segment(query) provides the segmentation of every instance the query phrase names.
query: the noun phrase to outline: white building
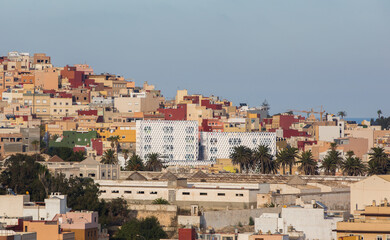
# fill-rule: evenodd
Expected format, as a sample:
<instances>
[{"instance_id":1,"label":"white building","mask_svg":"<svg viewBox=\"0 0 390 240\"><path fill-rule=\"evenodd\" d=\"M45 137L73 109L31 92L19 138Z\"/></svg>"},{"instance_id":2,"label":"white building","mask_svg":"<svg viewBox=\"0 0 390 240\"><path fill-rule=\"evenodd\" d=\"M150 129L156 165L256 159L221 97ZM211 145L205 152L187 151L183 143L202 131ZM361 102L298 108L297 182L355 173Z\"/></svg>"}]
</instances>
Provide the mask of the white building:
<instances>
[{"instance_id":1,"label":"white building","mask_svg":"<svg viewBox=\"0 0 390 240\"><path fill-rule=\"evenodd\" d=\"M254 149L260 145L265 145L269 147L272 155L276 155L276 134L268 132L202 132L201 135L200 145L200 149L201 159L205 160L214 161L219 158L229 158L231 153L233 152L234 147L242 145L250 148Z\"/></svg>"},{"instance_id":2,"label":"white building","mask_svg":"<svg viewBox=\"0 0 390 240\"><path fill-rule=\"evenodd\" d=\"M44 203L40 203L30 202L30 195L6 195L0 196L0 217L8 217L15 218L28 217L32 217L32 220L52 220L56 214L63 214L71 210L67 207L67 197L58 193L53 193L48 198L44 200Z\"/></svg>"},{"instance_id":3,"label":"white building","mask_svg":"<svg viewBox=\"0 0 390 240\"><path fill-rule=\"evenodd\" d=\"M268 193L270 190L270 185L267 183L241 183L219 182L187 182L187 179L165 180L132 180L98 180L94 181L99 185L100 194L99 198L110 200L118 198L122 198L131 203L137 203L148 204L158 198L163 198L174 204L184 208L187 208L194 204L209 209L224 209L228 208L233 209L256 208L257 194L262 193ZM135 173L137 176L139 173Z\"/></svg>"},{"instance_id":4,"label":"white building","mask_svg":"<svg viewBox=\"0 0 390 240\"><path fill-rule=\"evenodd\" d=\"M136 121L136 152L142 159L146 160L149 153L157 153L167 161L173 160L185 163L190 163L198 160L198 125L197 121L171 121L159 120L155 121L149 120Z\"/></svg>"},{"instance_id":5,"label":"white building","mask_svg":"<svg viewBox=\"0 0 390 240\"><path fill-rule=\"evenodd\" d=\"M296 231L303 231L306 240L314 240L318 239L325 240L336 240L337 238L335 230L338 221L343 221L343 217L328 217L323 208L321 208L316 204L305 204L304 207L299 206L286 208L282 208L281 215L269 213L263 214L258 218L255 219L255 231L269 232L273 233L277 232L287 234L293 229Z\"/></svg>"}]
</instances>

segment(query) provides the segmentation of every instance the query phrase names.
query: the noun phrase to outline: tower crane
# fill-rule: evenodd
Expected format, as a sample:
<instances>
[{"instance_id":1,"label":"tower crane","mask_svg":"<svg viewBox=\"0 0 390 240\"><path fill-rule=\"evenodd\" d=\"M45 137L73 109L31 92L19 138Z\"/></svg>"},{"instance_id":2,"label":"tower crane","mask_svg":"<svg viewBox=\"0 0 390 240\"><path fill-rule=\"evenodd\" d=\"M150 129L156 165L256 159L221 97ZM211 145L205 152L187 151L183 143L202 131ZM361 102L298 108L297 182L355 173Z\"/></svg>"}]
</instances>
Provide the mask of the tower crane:
<instances>
[{"instance_id":1,"label":"tower crane","mask_svg":"<svg viewBox=\"0 0 390 240\"><path fill-rule=\"evenodd\" d=\"M321 106L321 108L319 112L318 111L314 111L313 107L311 110L312 111L298 110L289 110L287 111L296 112L300 112L307 113L309 115L320 114L320 121L323 121L323 115L325 112L325 110L323 110L323 106Z\"/></svg>"}]
</instances>

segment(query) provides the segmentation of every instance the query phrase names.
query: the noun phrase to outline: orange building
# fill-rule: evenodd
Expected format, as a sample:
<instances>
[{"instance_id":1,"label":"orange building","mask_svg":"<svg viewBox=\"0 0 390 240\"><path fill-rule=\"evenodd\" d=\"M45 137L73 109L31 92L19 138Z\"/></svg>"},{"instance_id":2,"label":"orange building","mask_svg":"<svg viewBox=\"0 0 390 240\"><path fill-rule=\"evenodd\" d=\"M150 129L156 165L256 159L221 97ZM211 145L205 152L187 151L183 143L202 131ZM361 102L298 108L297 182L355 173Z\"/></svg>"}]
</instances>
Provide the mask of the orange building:
<instances>
[{"instance_id":1,"label":"orange building","mask_svg":"<svg viewBox=\"0 0 390 240\"><path fill-rule=\"evenodd\" d=\"M75 233L73 232L65 232L61 231L58 221L24 221L23 224L23 231L26 232L36 232L37 234L37 239L42 240L75 240Z\"/></svg>"}]
</instances>

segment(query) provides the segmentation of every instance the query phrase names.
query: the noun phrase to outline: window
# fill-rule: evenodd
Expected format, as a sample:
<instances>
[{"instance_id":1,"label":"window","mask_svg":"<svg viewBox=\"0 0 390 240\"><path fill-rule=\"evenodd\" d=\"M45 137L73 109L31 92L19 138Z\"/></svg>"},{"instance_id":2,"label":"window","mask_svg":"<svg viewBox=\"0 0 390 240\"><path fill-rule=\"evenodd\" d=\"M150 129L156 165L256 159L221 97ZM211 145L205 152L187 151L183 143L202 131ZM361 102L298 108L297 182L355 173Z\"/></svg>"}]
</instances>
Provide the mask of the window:
<instances>
[{"instance_id":1,"label":"window","mask_svg":"<svg viewBox=\"0 0 390 240\"><path fill-rule=\"evenodd\" d=\"M386 235L386 240L390 240L390 235Z\"/></svg>"},{"instance_id":2,"label":"window","mask_svg":"<svg viewBox=\"0 0 390 240\"><path fill-rule=\"evenodd\" d=\"M145 138L145 142L150 143L152 139L151 136L146 136ZM165 138L165 137L164 136L164 138Z\"/></svg>"},{"instance_id":3,"label":"window","mask_svg":"<svg viewBox=\"0 0 390 240\"><path fill-rule=\"evenodd\" d=\"M194 145L186 145L185 149L186 149L187 152L191 152L195 149Z\"/></svg>"},{"instance_id":4,"label":"window","mask_svg":"<svg viewBox=\"0 0 390 240\"><path fill-rule=\"evenodd\" d=\"M54 105L57 105L57 102L54 102Z\"/></svg>"},{"instance_id":5,"label":"window","mask_svg":"<svg viewBox=\"0 0 390 240\"><path fill-rule=\"evenodd\" d=\"M173 131L173 127L171 126L167 127L169 126L167 126L163 128L164 133L172 133Z\"/></svg>"},{"instance_id":6,"label":"window","mask_svg":"<svg viewBox=\"0 0 390 240\"><path fill-rule=\"evenodd\" d=\"M119 193L119 190L112 190L111 193Z\"/></svg>"},{"instance_id":7,"label":"window","mask_svg":"<svg viewBox=\"0 0 390 240\"><path fill-rule=\"evenodd\" d=\"M210 144L213 145L217 144L217 139L215 138L211 138L210 140Z\"/></svg>"},{"instance_id":8,"label":"window","mask_svg":"<svg viewBox=\"0 0 390 240\"><path fill-rule=\"evenodd\" d=\"M153 191L151 192L149 193L153 195L157 194L157 191Z\"/></svg>"},{"instance_id":9,"label":"window","mask_svg":"<svg viewBox=\"0 0 390 240\"><path fill-rule=\"evenodd\" d=\"M40 103L40 100L36 100L36 103Z\"/></svg>"},{"instance_id":10,"label":"window","mask_svg":"<svg viewBox=\"0 0 390 240\"><path fill-rule=\"evenodd\" d=\"M194 127L186 127L186 130L185 130L187 134L190 134L194 132Z\"/></svg>"},{"instance_id":11,"label":"window","mask_svg":"<svg viewBox=\"0 0 390 240\"><path fill-rule=\"evenodd\" d=\"M377 235L376 240L383 240L383 236L381 235Z\"/></svg>"},{"instance_id":12,"label":"window","mask_svg":"<svg viewBox=\"0 0 390 240\"><path fill-rule=\"evenodd\" d=\"M201 192L200 195L203 196L207 196L207 193Z\"/></svg>"},{"instance_id":13,"label":"window","mask_svg":"<svg viewBox=\"0 0 390 240\"><path fill-rule=\"evenodd\" d=\"M124 191L125 194L131 194L133 192L131 191Z\"/></svg>"},{"instance_id":14,"label":"window","mask_svg":"<svg viewBox=\"0 0 390 240\"><path fill-rule=\"evenodd\" d=\"M137 191L137 194L144 194L144 191Z\"/></svg>"},{"instance_id":15,"label":"window","mask_svg":"<svg viewBox=\"0 0 390 240\"><path fill-rule=\"evenodd\" d=\"M216 154L217 152L217 148L215 147L211 147L210 150L211 155L212 154Z\"/></svg>"},{"instance_id":16,"label":"window","mask_svg":"<svg viewBox=\"0 0 390 240\"><path fill-rule=\"evenodd\" d=\"M47 103L47 100L44 100L41 102L46 103Z\"/></svg>"},{"instance_id":17,"label":"window","mask_svg":"<svg viewBox=\"0 0 390 240\"><path fill-rule=\"evenodd\" d=\"M221 196L225 196L225 193L219 193L216 195Z\"/></svg>"},{"instance_id":18,"label":"window","mask_svg":"<svg viewBox=\"0 0 390 240\"><path fill-rule=\"evenodd\" d=\"M144 126L144 130L146 133L150 133L151 131L151 127L150 126L146 126L145 128Z\"/></svg>"},{"instance_id":19,"label":"window","mask_svg":"<svg viewBox=\"0 0 390 240\"><path fill-rule=\"evenodd\" d=\"M236 197L243 197L243 194L242 193L238 193L237 192Z\"/></svg>"},{"instance_id":20,"label":"window","mask_svg":"<svg viewBox=\"0 0 390 240\"><path fill-rule=\"evenodd\" d=\"M190 195L190 192L182 192L182 195Z\"/></svg>"},{"instance_id":21,"label":"window","mask_svg":"<svg viewBox=\"0 0 390 240\"><path fill-rule=\"evenodd\" d=\"M174 139L173 136L169 136L171 135L167 136L164 136L164 142L167 143L172 143Z\"/></svg>"},{"instance_id":22,"label":"window","mask_svg":"<svg viewBox=\"0 0 390 240\"><path fill-rule=\"evenodd\" d=\"M187 136L186 135L185 140L187 143L191 143L194 142L195 139L194 136Z\"/></svg>"}]
</instances>

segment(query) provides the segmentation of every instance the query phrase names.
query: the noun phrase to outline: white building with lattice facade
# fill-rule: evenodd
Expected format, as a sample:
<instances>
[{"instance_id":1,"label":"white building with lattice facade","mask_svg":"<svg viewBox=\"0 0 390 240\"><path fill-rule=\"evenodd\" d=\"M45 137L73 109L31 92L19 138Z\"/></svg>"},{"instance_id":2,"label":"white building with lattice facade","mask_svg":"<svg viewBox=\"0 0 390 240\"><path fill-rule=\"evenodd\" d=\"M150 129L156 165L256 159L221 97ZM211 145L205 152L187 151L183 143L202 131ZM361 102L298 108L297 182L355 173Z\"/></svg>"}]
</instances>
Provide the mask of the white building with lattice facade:
<instances>
[{"instance_id":1,"label":"white building with lattice facade","mask_svg":"<svg viewBox=\"0 0 390 240\"><path fill-rule=\"evenodd\" d=\"M276 155L276 134L269 132L202 132L200 136L200 159L210 161L214 161L217 159L222 159L229 158L231 153L233 152L233 148L237 146L245 146L254 149L260 145L265 145L269 147L272 155Z\"/></svg>"},{"instance_id":2,"label":"white building with lattice facade","mask_svg":"<svg viewBox=\"0 0 390 240\"><path fill-rule=\"evenodd\" d=\"M156 153L160 154L161 158L167 162L173 161L178 163L181 162L185 165L198 160L199 144L198 125L197 121L179 121L157 120L142 120L136 122L136 152L145 162L147 159L147 155L151 153Z\"/></svg>"}]
</instances>

